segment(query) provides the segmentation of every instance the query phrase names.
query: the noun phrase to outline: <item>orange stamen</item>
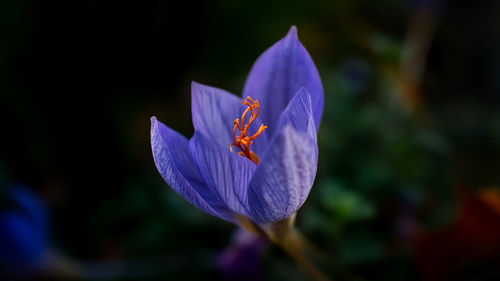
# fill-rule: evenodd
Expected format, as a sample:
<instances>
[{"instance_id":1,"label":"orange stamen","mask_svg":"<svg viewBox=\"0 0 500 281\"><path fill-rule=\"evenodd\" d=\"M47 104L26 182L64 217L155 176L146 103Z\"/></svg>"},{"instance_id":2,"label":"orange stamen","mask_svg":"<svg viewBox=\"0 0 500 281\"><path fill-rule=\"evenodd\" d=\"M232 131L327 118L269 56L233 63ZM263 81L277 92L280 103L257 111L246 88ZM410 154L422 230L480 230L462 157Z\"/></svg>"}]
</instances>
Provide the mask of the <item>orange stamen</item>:
<instances>
[{"instance_id":1,"label":"orange stamen","mask_svg":"<svg viewBox=\"0 0 500 281\"><path fill-rule=\"evenodd\" d=\"M257 99L255 102L252 98L248 97L244 101L243 99L242 104L248 106L243 113L241 117L241 124L238 118L234 120L233 137L233 141L230 147L231 152L233 151L232 147L233 145L240 149L239 155L246 157L256 164L259 164L260 160L254 152L249 149L250 144L268 127L262 124L254 135L248 136L248 130L251 124L258 116L260 112L260 106ZM250 111L250 116L248 121L245 125L245 119L248 113ZM240 132L240 136L235 135L237 128Z\"/></svg>"}]
</instances>

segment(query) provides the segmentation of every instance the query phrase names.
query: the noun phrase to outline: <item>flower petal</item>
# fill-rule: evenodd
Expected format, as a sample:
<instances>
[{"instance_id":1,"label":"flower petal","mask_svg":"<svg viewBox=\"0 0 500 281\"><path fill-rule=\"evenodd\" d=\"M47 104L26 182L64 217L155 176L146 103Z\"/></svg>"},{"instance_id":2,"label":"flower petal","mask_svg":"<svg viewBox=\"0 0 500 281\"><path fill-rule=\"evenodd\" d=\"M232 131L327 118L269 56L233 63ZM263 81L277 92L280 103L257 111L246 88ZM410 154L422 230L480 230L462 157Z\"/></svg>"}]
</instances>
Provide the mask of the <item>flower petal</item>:
<instances>
[{"instance_id":1,"label":"flower petal","mask_svg":"<svg viewBox=\"0 0 500 281\"><path fill-rule=\"evenodd\" d=\"M233 121L240 116L243 108L240 98L224 90L200 84L193 81L191 86L192 96L192 117L195 130L202 133L206 137L225 147L229 147L233 140L232 135L234 125Z\"/></svg>"},{"instance_id":2,"label":"flower petal","mask_svg":"<svg viewBox=\"0 0 500 281\"><path fill-rule=\"evenodd\" d=\"M252 219L259 223L267 223L282 220L294 214L302 205L306 199L313 184L317 168L318 152L317 143L307 133L299 132L290 125L285 125L282 130L274 136L269 150L266 154L257 168L251 181L248 188L248 203L249 209Z\"/></svg>"},{"instance_id":3,"label":"flower petal","mask_svg":"<svg viewBox=\"0 0 500 281\"><path fill-rule=\"evenodd\" d=\"M230 93L220 89L192 82L192 117L195 130L201 133L207 138L217 143L223 147L228 149L233 140L232 136L234 125L234 120L240 117L246 107L242 105L242 99ZM254 142L251 148L257 155L262 155L267 147L267 133L263 132ZM261 123L260 118L257 118L251 125L249 130L250 134L257 131ZM239 131L236 131L236 135L239 135Z\"/></svg>"},{"instance_id":4,"label":"flower petal","mask_svg":"<svg viewBox=\"0 0 500 281\"><path fill-rule=\"evenodd\" d=\"M305 87L310 91L314 120L317 128L319 125L323 108L323 89L319 75L313 61L307 51L298 39L296 27L292 27L286 37L279 41L267 50L258 58L248 76L244 90L244 96L250 96L260 101L262 106L263 120L269 124L269 135L278 132L275 125L279 118L279 114L283 111L295 94L301 87Z\"/></svg>"},{"instance_id":5,"label":"flower petal","mask_svg":"<svg viewBox=\"0 0 500 281\"><path fill-rule=\"evenodd\" d=\"M152 124L151 131L151 142L153 155L156 166L158 170L166 182L179 194L191 203L200 209L210 214L229 221L233 221L233 213L207 188L197 170L189 151L188 140L183 136L168 127L157 120L155 116L150 119Z\"/></svg>"},{"instance_id":6,"label":"flower petal","mask_svg":"<svg viewBox=\"0 0 500 281\"><path fill-rule=\"evenodd\" d=\"M297 132L307 133L312 140L316 141L317 136L313 113L312 109L311 100L310 94L306 88L302 87L295 95L287 106L281 114L278 123L277 130L280 131L284 126L289 125L293 127Z\"/></svg>"},{"instance_id":7,"label":"flower petal","mask_svg":"<svg viewBox=\"0 0 500 281\"><path fill-rule=\"evenodd\" d=\"M233 211L243 215L247 215L246 197L248 184L255 170L256 165L246 158L230 151L216 144L199 132L196 132L189 143L192 155L200 173L205 182L214 193L218 195L219 199L223 202Z\"/></svg>"}]
</instances>

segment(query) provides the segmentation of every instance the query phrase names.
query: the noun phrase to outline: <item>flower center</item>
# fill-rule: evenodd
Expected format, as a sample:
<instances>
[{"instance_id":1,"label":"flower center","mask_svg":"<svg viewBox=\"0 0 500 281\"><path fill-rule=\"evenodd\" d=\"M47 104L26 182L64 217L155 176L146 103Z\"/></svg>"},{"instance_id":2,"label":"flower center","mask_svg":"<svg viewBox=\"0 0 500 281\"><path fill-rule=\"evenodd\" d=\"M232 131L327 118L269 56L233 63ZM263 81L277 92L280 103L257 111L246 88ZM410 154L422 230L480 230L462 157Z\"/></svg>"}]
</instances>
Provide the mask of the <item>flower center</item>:
<instances>
[{"instance_id":1,"label":"flower center","mask_svg":"<svg viewBox=\"0 0 500 281\"><path fill-rule=\"evenodd\" d=\"M259 128L255 134L248 136L248 130L251 124L258 116L260 112L260 107L258 101L248 97L241 102L247 106L241 117L241 122L238 118L234 120L233 141L230 147L231 152L233 151L232 147L235 146L240 149L239 155L246 157L256 164L260 162L259 158L249 147L253 142L268 126L261 124ZM250 112L250 116L247 123L245 125L245 119L248 112ZM235 137L236 129L240 130L240 135Z\"/></svg>"}]
</instances>

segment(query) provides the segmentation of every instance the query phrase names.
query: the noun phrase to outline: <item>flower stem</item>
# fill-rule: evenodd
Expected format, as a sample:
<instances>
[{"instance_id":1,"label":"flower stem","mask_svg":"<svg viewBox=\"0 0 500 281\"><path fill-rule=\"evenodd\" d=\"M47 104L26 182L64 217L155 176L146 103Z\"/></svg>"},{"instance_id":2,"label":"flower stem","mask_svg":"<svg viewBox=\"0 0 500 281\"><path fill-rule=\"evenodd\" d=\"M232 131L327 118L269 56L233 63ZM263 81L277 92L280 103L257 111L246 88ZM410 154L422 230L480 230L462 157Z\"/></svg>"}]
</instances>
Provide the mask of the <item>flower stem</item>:
<instances>
[{"instance_id":1,"label":"flower stem","mask_svg":"<svg viewBox=\"0 0 500 281\"><path fill-rule=\"evenodd\" d=\"M305 254L302 250L301 244L299 240L296 239L301 237L297 235L295 231L292 231L283 242L279 244L288 255L305 271L311 280L318 281L329 281L333 280L327 277L306 258Z\"/></svg>"},{"instance_id":2,"label":"flower stem","mask_svg":"<svg viewBox=\"0 0 500 281\"><path fill-rule=\"evenodd\" d=\"M300 254L302 254L302 258L307 261L305 258L306 254L312 258L316 261L319 262L328 268L330 272L338 278L342 280L357 281L365 281L363 278L349 271L343 266L335 262L330 256L308 240L300 234L300 232L292 230L289 235L289 240L288 244L293 248Z\"/></svg>"},{"instance_id":3,"label":"flower stem","mask_svg":"<svg viewBox=\"0 0 500 281\"><path fill-rule=\"evenodd\" d=\"M294 230L293 226L295 222L295 214L281 221L274 222L263 229L269 240L280 246L308 275L311 280L318 281L327 281L332 280L327 277L307 259L305 250L308 248L308 243L304 243L305 241L298 232Z\"/></svg>"}]
</instances>

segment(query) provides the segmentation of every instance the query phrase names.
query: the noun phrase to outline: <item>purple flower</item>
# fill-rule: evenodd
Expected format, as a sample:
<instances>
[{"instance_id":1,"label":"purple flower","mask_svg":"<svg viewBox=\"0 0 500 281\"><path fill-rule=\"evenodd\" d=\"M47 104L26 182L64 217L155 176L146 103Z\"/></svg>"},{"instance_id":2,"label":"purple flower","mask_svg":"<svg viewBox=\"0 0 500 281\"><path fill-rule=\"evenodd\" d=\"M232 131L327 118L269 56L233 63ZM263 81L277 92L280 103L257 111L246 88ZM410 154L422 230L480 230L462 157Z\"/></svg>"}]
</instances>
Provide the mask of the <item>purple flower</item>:
<instances>
[{"instance_id":1,"label":"purple flower","mask_svg":"<svg viewBox=\"0 0 500 281\"><path fill-rule=\"evenodd\" d=\"M195 133L189 140L152 117L151 139L153 155L157 168L167 183L178 193L198 208L217 217L236 223L243 216L261 225L282 220L296 213L306 199L313 184L317 168L318 151L316 135L322 113L323 103L323 89L318 72L310 56L298 39L296 27L292 27L287 35L262 54L255 63L247 79L243 94L244 100L223 90L193 82L191 90L192 102L192 116Z\"/></svg>"},{"instance_id":2,"label":"purple flower","mask_svg":"<svg viewBox=\"0 0 500 281\"><path fill-rule=\"evenodd\" d=\"M259 235L256 235L244 229L240 228L235 233L230 244L221 254L218 258L218 266L225 280L263 280L262 271L262 258L270 243L266 238Z\"/></svg>"}]
</instances>

